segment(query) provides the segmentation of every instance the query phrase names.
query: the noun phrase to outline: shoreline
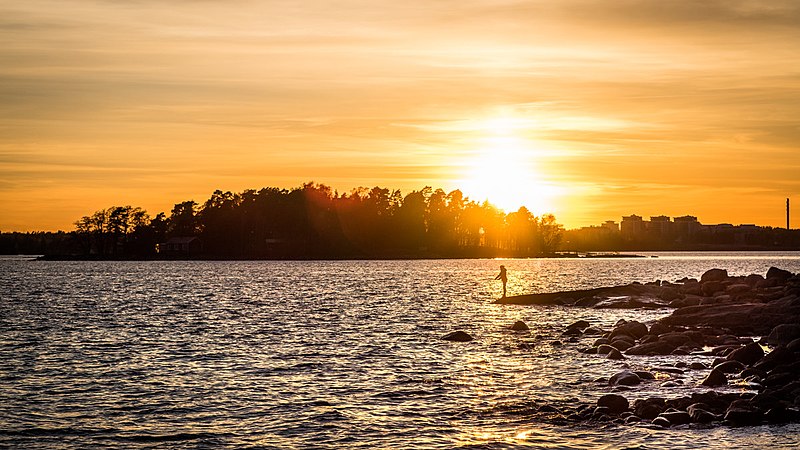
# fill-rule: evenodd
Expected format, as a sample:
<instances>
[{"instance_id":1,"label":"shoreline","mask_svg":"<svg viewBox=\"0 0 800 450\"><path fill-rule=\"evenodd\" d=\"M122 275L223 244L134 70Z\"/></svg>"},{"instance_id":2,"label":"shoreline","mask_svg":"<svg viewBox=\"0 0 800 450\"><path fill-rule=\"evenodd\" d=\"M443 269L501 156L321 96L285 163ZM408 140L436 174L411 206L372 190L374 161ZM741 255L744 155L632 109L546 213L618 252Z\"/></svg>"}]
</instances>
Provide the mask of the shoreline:
<instances>
[{"instance_id":1,"label":"shoreline","mask_svg":"<svg viewBox=\"0 0 800 450\"><path fill-rule=\"evenodd\" d=\"M578 308L628 309L647 308L672 308L670 314L648 325L635 321L620 320L611 330L604 330L582 320L568 325L562 333L563 338L575 343L592 342L578 349L580 353L613 360L644 362L655 356L702 356L715 358L710 366L699 362L675 363L674 367L656 367L646 371L626 369L597 380L599 397L595 403L580 402L538 405L532 418L557 425L579 424L597 426L607 423L664 428L680 426L749 426L800 422L800 276L772 266L765 275L729 276L724 269L710 269L699 279L684 278L675 282L659 281L601 288L507 297L494 303L505 305L555 305ZM683 374L688 370L709 372L697 387L707 390L676 398L640 398L630 403L628 397L636 393L637 387L657 382L656 372ZM511 325L511 330L527 330L525 323ZM740 392L725 391L732 385L740 387ZM660 386L670 388L671 379Z\"/></svg>"}]
</instances>

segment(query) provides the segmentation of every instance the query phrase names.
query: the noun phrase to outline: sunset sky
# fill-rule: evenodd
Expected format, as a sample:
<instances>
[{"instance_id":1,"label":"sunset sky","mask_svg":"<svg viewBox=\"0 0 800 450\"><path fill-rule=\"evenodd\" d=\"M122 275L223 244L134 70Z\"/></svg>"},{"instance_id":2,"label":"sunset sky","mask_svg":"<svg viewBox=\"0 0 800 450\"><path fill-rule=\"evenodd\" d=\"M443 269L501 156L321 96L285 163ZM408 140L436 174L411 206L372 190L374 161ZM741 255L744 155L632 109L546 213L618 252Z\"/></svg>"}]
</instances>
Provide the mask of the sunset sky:
<instances>
[{"instance_id":1,"label":"sunset sky","mask_svg":"<svg viewBox=\"0 0 800 450\"><path fill-rule=\"evenodd\" d=\"M343 191L376 185L408 191L428 186L463 190L472 200L488 199L509 210L526 203L535 213L552 212L568 229L629 215L696 215L701 222L785 226L785 198L797 204L793 228L800 224L800 1L642 1L354 0L333 1L179 0L0 1L0 231L70 230L78 217L112 205L139 205L154 214L184 200L205 201L215 189L238 191L269 186L291 188L313 180Z\"/></svg>"}]
</instances>

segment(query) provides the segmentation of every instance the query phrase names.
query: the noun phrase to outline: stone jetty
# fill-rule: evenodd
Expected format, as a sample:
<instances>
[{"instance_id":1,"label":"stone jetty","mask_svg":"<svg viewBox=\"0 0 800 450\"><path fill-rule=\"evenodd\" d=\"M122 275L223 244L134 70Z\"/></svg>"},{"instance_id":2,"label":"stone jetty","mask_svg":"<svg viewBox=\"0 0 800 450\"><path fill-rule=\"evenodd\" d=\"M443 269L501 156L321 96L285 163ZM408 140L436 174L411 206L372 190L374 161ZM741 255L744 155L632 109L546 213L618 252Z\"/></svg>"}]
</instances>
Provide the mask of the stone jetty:
<instances>
[{"instance_id":1,"label":"stone jetty","mask_svg":"<svg viewBox=\"0 0 800 450\"><path fill-rule=\"evenodd\" d=\"M671 314L650 324L620 320L611 329L601 330L584 320L565 326L563 334L590 343L579 350L583 353L616 360L639 359L664 355L700 355L714 358L710 365L701 362L681 363L673 367L657 367L650 371L623 370L597 381L605 384L604 392L596 401L537 405L529 409L537 420L559 424L607 422L657 427L729 425L738 426L800 422L800 276L773 266L765 275L731 276L723 269L710 269L699 280L686 278L675 282L655 281L650 283L585 290L508 297L497 301L504 304L562 305L587 308L674 308ZM658 382L654 373L682 373L689 370L708 371L693 393L675 398L637 398L636 388L644 383ZM671 380L660 385L668 388ZM733 384L740 389L727 388Z\"/></svg>"}]
</instances>

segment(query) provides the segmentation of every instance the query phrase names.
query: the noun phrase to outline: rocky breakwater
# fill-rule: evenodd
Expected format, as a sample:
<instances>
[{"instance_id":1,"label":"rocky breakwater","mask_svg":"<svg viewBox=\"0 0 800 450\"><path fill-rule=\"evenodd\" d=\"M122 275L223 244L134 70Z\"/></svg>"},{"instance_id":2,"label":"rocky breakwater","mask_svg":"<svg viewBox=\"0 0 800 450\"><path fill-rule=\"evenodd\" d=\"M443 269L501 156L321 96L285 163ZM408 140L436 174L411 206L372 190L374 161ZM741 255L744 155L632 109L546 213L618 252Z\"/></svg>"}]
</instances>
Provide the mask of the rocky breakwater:
<instances>
[{"instance_id":1,"label":"rocky breakwater","mask_svg":"<svg viewBox=\"0 0 800 450\"><path fill-rule=\"evenodd\" d=\"M661 304L676 308L670 315L650 324L621 320L608 330L601 330L586 321L579 321L565 328L564 334L586 344L578 350L582 353L620 361L625 369L597 381L601 392L596 402L553 405L538 409L537 419L557 423L582 422L612 422L660 427L726 425L736 426L800 422L800 276L772 267L766 274L730 277L723 269L710 269L699 280L685 279L672 283L660 281L643 285L631 285L628 291L639 297L634 303ZM563 292L547 300L577 306L608 307L609 301L617 305L631 301L619 297L625 286L576 292L573 296ZM666 388L684 383L679 376L670 380L671 375L693 372L696 385L683 387L682 392L690 394L671 398L636 396L637 388L655 382ZM657 365L649 370L637 370L630 368L647 366L648 358L659 356ZM683 360L664 367L665 355L672 355ZM694 355L712 363L689 362Z\"/></svg>"}]
</instances>

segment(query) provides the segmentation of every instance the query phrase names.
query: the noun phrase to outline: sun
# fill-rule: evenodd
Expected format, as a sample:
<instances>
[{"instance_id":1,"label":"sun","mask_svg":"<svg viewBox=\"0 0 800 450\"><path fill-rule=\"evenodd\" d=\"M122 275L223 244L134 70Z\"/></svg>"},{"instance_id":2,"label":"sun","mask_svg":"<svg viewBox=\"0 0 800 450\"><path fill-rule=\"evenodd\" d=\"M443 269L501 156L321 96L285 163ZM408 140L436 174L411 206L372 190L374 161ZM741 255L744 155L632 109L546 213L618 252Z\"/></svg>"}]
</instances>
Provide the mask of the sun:
<instances>
[{"instance_id":1,"label":"sun","mask_svg":"<svg viewBox=\"0 0 800 450\"><path fill-rule=\"evenodd\" d=\"M535 147L536 143L521 136L527 125L522 119L503 117L486 120L481 129L482 136L471 157L464 165L464 172L461 185L465 194L474 200L482 201L486 200L507 212L515 211L523 205L536 215L554 211L553 203L559 192L556 186L544 180L538 166L541 150Z\"/></svg>"}]
</instances>

